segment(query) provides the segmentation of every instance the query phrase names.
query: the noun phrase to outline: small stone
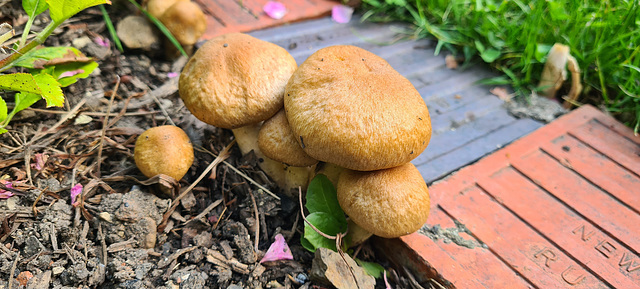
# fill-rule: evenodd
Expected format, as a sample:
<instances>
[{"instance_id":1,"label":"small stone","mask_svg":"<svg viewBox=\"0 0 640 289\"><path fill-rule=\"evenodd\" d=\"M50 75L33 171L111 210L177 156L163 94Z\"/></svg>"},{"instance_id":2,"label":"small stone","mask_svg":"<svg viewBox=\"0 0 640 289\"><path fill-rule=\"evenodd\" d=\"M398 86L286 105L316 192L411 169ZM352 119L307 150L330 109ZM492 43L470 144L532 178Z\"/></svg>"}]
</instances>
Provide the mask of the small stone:
<instances>
[{"instance_id":1,"label":"small stone","mask_svg":"<svg viewBox=\"0 0 640 289\"><path fill-rule=\"evenodd\" d=\"M125 46L131 49L141 49L146 51L150 51L155 49L159 49L160 45L160 39L156 33L153 26L142 16L127 16L119 22L116 29L118 37L119 37Z\"/></svg>"},{"instance_id":2,"label":"small stone","mask_svg":"<svg viewBox=\"0 0 640 289\"><path fill-rule=\"evenodd\" d=\"M38 253L43 250L45 249L41 242L39 241L37 237L33 236L29 236L26 240L25 242L25 246L23 252L25 257L28 257Z\"/></svg>"},{"instance_id":3,"label":"small stone","mask_svg":"<svg viewBox=\"0 0 640 289\"><path fill-rule=\"evenodd\" d=\"M364 269L358 266L352 258L345 254L344 256L347 262L342 258L340 254L329 249L323 248L318 248L315 253L310 274L311 279L317 282L333 286L337 288L352 289L366 289L375 287L375 278L367 274ZM352 270L357 283L351 273Z\"/></svg>"},{"instance_id":4,"label":"small stone","mask_svg":"<svg viewBox=\"0 0 640 289\"><path fill-rule=\"evenodd\" d=\"M63 271L64 273L65 268L63 267L53 267L52 270L53 275L58 275L62 273Z\"/></svg>"},{"instance_id":5,"label":"small stone","mask_svg":"<svg viewBox=\"0 0 640 289\"><path fill-rule=\"evenodd\" d=\"M78 49L81 49L92 43L92 41L88 36L84 36L82 37L76 38L72 40L72 46Z\"/></svg>"}]
</instances>

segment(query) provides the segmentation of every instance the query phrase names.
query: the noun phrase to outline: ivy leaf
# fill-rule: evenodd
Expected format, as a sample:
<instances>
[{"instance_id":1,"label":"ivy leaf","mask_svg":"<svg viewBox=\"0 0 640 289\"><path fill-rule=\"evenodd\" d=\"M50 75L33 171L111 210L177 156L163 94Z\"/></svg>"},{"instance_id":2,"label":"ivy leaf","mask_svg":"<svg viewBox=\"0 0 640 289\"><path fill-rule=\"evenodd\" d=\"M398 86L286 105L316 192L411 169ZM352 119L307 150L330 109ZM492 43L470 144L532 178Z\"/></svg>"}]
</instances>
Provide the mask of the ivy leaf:
<instances>
[{"instance_id":1,"label":"ivy leaf","mask_svg":"<svg viewBox=\"0 0 640 289\"><path fill-rule=\"evenodd\" d=\"M62 106L64 98L60 85L50 74L40 74L34 75L26 73L13 73L15 74L0 75L0 89L5 90L9 90L32 93L42 96L47 102L47 107L54 106Z\"/></svg>"},{"instance_id":2,"label":"ivy leaf","mask_svg":"<svg viewBox=\"0 0 640 289\"><path fill-rule=\"evenodd\" d=\"M339 233L346 231L346 225L341 225L333 216L328 213L322 212L315 212L308 215L306 219L311 223L319 230L325 234L332 236L335 236ZM326 238L317 232L306 223L305 222L304 237L313 248L312 252L321 247L331 249L336 251L335 240Z\"/></svg>"},{"instance_id":3,"label":"ivy leaf","mask_svg":"<svg viewBox=\"0 0 640 289\"><path fill-rule=\"evenodd\" d=\"M111 1L107 0L47 0L46 2L49 4L50 16L54 22L59 24L83 10L90 7L102 4L111 4Z\"/></svg>"},{"instance_id":4,"label":"ivy leaf","mask_svg":"<svg viewBox=\"0 0 640 289\"><path fill-rule=\"evenodd\" d=\"M346 225L346 217L338 202L336 189L329 179L325 175L319 174L311 181L308 187L306 199L307 199L305 206L310 213L320 212L329 214L337 221Z\"/></svg>"},{"instance_id":5,"label":"ivy leaf","mask_svg":"<svg viewBox=\"0 0 640 289\"><path fill-rule=\"evenodd\" d=\"M357 258L355 260L359 266L360 266L364 269L367 274L377 279L381 278L383 273L384 273L384 268L380 265L378 263L370 262L363 261Z\"/></svg>"},{"instance_id":6,"label":"ivy leaf","mask_svg":"<svg viewBox=\"0 0 640 289\"><path fill-rule=\"evenodd\" d=\"M49 8L47 2L44 0L23 0L22 2L22 6L25 11L30 18L32 18L42 13L48 9Z\"/></svg>"}]
</instances>

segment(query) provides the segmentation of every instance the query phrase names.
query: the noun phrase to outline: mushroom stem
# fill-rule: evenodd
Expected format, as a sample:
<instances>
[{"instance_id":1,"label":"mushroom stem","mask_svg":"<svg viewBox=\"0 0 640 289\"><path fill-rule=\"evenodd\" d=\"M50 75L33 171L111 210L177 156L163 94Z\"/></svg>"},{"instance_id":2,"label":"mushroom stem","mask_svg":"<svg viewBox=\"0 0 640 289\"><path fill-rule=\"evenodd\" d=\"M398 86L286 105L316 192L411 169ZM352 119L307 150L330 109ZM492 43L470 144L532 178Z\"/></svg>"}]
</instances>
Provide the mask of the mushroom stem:
<instances>
[{"instance_id":1,"label":"mushroom stem","mask_svg":"<svg viewBox=\"0 0 640 289\"><path fill-rule=\"evenodd\" d=\"M370 238L373 234L365 229L358 225L350 219L348 221L348 233L345 238L349 247L354 247L363 243Z\"/></svg>"},{"instance_id":2,"label":"mushroom stem","mask_svg":"<svg viewBox=\"0 0 640 289\"><path fill-rule=\"evenodd\" d=\"M285 179L285 186L281 188L284 190L285 195L295 199L298 189L300 186L305 192L310 180L313 176L313 173L315 166L300 167L290 166L285 165L285 171L284 175Z\"/></svg>"},{"instance_id":3,"label":"mushroom stem","mask_svg":"<svg viewBox=\"0 0 640 289\"><path fill-rule=\"evenodd\" d=\"M253 151L258 160L258 165L279 187L283 188L286 186L285 173L285 169L283 164L267 157L263 154L258 145L258 135L260 128L260 124L253 124L233 129L232 131L243 156Z\"/></svg>"},{"instance_id":4,"label":"mushroom stem","mask_svg":"<svg viewBox=\"0 0 640 289\"><path fill-rule=\"evenodd\" d=\"M340 173L346 169L342 167L335 164L329 163L321 163L317 165L317 167L316 172L310 176L311 180L316 175L320 174L324 174L334 185L335 186L337 186L338 180Z\"/></svg>"}]
</instances>

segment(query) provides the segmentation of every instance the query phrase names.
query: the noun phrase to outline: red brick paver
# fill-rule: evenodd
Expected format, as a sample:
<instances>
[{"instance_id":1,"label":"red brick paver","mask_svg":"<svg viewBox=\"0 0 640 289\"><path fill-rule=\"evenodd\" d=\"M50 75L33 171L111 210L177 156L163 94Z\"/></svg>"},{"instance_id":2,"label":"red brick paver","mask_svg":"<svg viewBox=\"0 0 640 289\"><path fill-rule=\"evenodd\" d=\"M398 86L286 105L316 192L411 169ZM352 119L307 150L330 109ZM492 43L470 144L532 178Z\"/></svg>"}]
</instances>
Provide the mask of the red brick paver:
<instances>
[{"instance_id":1,"label":"red brick paver","mask_svg":"<svg viewBox=\"0 0 640 289\"><path fill-rule=\"evenodd\" d=\"M263 12L263 5L269 1L267 0L195 0L203 9L207 17L207 29L202 39L206 40L222 34L234 32L247 32L284 24L321 17L329 15L333 6L341 3L334 0L279 0L287 7L287 14L281 19L272 19Z\"/></svg>"},{"instance_id":2,"label":"red brick paver","mask_svg":"<svg viewBox=\"0 0 640 289\"><path fill-rule=\"evenodd\" d=\"M431 187L432 209L427 226L432 227L438 224L442 229L455 227L454 221L464 225L466 232L458 235L477 244L473 249L440 239L433 240L420 232L394 240L376 239L386 248L394 248L397 262L414 270L421 281L433 279L450 288L640 288L640 137L634 136L631 130L591 106L584 106L456 173Z\"/></svg>"}]
</instances>

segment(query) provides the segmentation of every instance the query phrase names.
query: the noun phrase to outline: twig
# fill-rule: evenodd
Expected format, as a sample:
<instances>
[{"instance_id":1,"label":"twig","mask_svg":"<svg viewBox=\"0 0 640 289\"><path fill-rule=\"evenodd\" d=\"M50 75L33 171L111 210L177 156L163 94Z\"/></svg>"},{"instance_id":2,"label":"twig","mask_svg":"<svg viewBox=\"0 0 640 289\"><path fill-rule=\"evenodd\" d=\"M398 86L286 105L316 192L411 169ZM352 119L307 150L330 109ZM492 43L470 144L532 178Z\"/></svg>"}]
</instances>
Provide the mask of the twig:
<instances>
[{"instance_id":1,"label":"twig","mask_svg":"<svg viewBox=\"0 0 640 289\"><path fill-rule=\"evenodd\" d=\"M104 140L107 128L108 128L109 124L108 120L115 96L120 84L120 76L116 74L117 80L114 89L112 92L108 105L106 114L103 120L103 126L101 131L101 135L99 143L98 153L97 157L96 176L99 177L101 176L101 163Z\"/></svg>"},{"instance_id":2,"label":"twig","mask_svg":"<svg viewBox=\"0 0 640 289\"><path fill-rule=\"evenodd\" d=\"M199 214L193 218L184 223L185 226L195 220L199 220L220 204L222 203L222 200L217 200L211 204L206 208Z\"/></svg>"},{"instance_id":3,"label":"twig","mask_svg":"<svg viewBox=\"0 0 640 289\"><path fill-rule=\"evenodd\" d=\"M37 208L36 207L37 204L40 200L46 191L47 189L48 191L48 186L44 188L46 189L41 190L40 194L38 196L34 202L32 206L32 210L34 215L34 218L37 218L38 212Z\"/></svg>"},{"instance_id":4,"label":"twig","mask_svg":"<svg viewBox=\"0 0 640 289\"><path fill-rule=\"evenodd\" d=\"M153 110L155 111L135 112L130 112L122 114L122 116L141 116L161 113L161 111L159 111ZM43 109L33 108L29 108L25 109L28 110L40 113L57 114L64 114L68 112L64 111L59 111ZM101 117L106 116L106 115L111 112L90 112L86 111L79 113L79 115L96 116Z\"/></svg>"},{"instance_id":5,"label":"twig","mask_svg":"<svg viewBox=\"0 0 640 289\"><path fill-rule=\"evenodd\" d=\"M52 223L50 223L50 236L53 250L56 251L59 249L58 246L57 237L55 229L55 225Z\"/></svg>"},{"instance_id":6,"label":"twig","mask_svg":"<svg viewBox=\"0 0 640 289\"><path fill-rule=\"evenodd\" d=\"M8 289L11 289L12 287L13 282L13 278L18 261L20 257L20 252L18 252L16 257L13 263L10 271L9 278Z\"/></svg>"},{"instance_id":7,"label":"twig","mask_svg":"<svg viewBox=\"0 0 640 289\"><path fill-rule=\"evenodd\" d=\"M23 146L29 146L44 136L50 133L64 123L75 116L80 108L85 104L86 100L84 98L75 106L60 120L50 128L45 131L42 131L35 134L30 141L24 144Z\"/></svg>"},{"instance_id":8,"label":"twig","mask_svg":"<svg viewBox=\"0 0 640 289\"><path fill-rule=\"evenodd\" d=\"M182 255L191 251L195 250L199 246L191 246L193 247L188 247L180 249L164 259L159 260L157 264L158 268L164 268Z\"/></svg>"},{"instance_id":9,"label":"twig","mask_svg":"<svg viewBox=\"0 0 640 289\"><path fill-rule=\"evenodd\" d=\"M216 223L213 227L214 230L218 228L217 227L219 223L222 219L227 209L226 205L223 209L223 210L218 218L218 221L217 219Z\"/></svg>"},{"instance_id":10,"label":"twig","mask_svg":"<svg viewBox=\"0 0 640 289\"><path fill-rule=\"evenodd\" d=\"M162 222L158 226L158 231L162 231L166 223L170 216L175 210L179 204L181 199L185 197L202 179L222 161L230 156L230 148L235 144L235 140L234 140L226 146L221 152L201 174L194 182L179 195L174 199L172 205L163 216Z\"/></svg>"},{"instance_id":11,"label":"twig","mask_svg":"<svg viewBox=\"0 0 640 289\"><path fill-rule=\"evenodd\" d=\"M108 258L107 252L107 248L105 239L102 228L102 224L100 222L98 228L98 233L101 243L103 259L102 257L102 262L105 266L107 263L107 256Z\"/></svg>"},{"instance_id":12,"label":"twig","mask_svg":"<svg viewBox=\"0 0 640 289\"><path fill-rule=\"evenodd\" d=\"M153 93L149 93L149 94L153 99L156 103L160 109L171 125L175 126L175 124L172 119L162 105L158 98Z\"/></svg>"},{"instance_id":13,"label":"twig","mask_svg":"<svg viewBox=\"0 0 640 289\"><path fill-rule=\"evenodd\" d=\"M280 201L280 197L279 197L265 187L261 185L251 178L246 175L229 163L225 161L222 162L222 163L239 175L248 181L274 198ZM201 148L197 148L199 151L207 153L215 157L216 157L216 155L208 150L200 147Z\"/></svg>"},{"instance_id":14,"label":"twig","mask_svg":"<svg viewBox=\"0 0 640 289\"><path fill-rule=\"evenodd\" d=\"M258 251L260 227L260 222L258 210L256 202L251 190L249 190L249 194L251 198L253 204L255 217L255 242L254 247L256 254Z\"/></svg>"}]
</instances>

